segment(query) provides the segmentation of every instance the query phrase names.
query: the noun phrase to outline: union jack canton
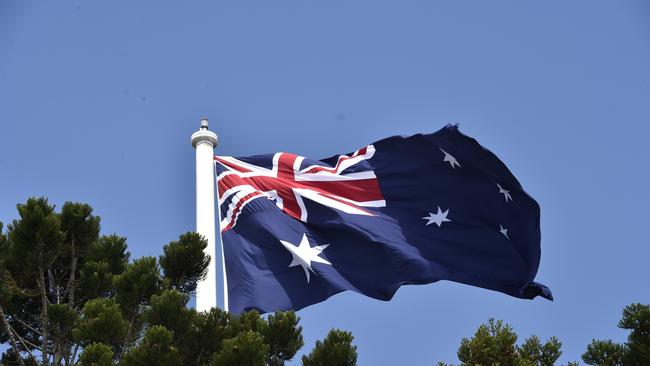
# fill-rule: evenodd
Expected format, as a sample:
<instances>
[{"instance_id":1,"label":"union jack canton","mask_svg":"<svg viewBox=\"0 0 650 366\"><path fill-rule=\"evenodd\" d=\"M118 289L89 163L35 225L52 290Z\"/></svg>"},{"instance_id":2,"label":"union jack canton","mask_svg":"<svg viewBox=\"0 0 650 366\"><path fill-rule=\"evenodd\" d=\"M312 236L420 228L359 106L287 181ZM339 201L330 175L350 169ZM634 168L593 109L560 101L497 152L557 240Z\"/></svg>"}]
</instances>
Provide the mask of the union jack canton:
<instances>
[{"instance_id":1,"label":"union jack canton","mask_svg":"<svg viewBox=\"0 0 650 366\"><path fill-rule=\"evenodd\" d=\"M373 157L375 150L372 144L349 156L343 155L339 156L335 167L328 167L310 162L305 163L305 158L291 153L276 153L272 158L272 168L270 169L232 157L215 157L215 161L229 169L219 174L218 180L219 188L219 204L223 203L227 197L232 197L221 223L222 232L234 227L241 210L250 201L260 197L265 197L273 202L288 215L303 222L307 222L308 212L305 206L304 199L351 214L374 216L372 212L362 207L385 207L386 203L383 197L375 173L370 169L344 173L360 163Z\"/></svg>"}]
</instances>

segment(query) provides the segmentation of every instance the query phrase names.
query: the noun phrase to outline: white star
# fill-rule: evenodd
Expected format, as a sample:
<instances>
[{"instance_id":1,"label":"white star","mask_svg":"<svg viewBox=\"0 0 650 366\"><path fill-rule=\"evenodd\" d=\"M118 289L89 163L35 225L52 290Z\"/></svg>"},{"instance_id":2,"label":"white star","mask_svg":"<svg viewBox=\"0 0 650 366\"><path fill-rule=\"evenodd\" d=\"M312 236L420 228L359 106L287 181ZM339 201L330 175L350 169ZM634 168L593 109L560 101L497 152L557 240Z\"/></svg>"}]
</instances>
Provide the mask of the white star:
<instances>
[{"instance_id":1,"label":"white star","mask_svg":"<svg viewBox=\"0 0 650 366\"><path fill-rule=\"evenodd\" d=\"M445 222L450 222L451 220L447 218L448 212L449 214L449 209L443 212L442 211L438 205L438 212L435 214L429 212L429 216L425 217L422 217L422 219L427 220L426 226L430 225L434 223L441 227L442 223Z\"/></svg>"},{"instance_id":2,"label":"white star","mask_svg":"<svg viewBox=\"0 0 650 366\"><path fill-rule=\"evenodd\" d=\"M450 154L441 148L440 149L445 155L443 161L444 162L449 162L452 168L455 169L455 166L462 167L458 162L455 157Z\"/></svg>"},{"instance_id":3,"label":"white star","mask_svg":"<svg viewBox=\"0 0 650 366\"><path fill-rule=\"evenodd\" d=\"M504 226L500 225L500 233L503 234L509 241L508 230L509 229L502 227Z\"/></svg>"},{"instance_id":4,"label":"white star","mask_svg":"<svg viewBox=\"0 0 650 366\"><path fill-rule=\"evenodd\" d=\"M316 262L331 265L331 263L324 259L318 256L321 252L329 246L329 244L319 246L311 247L306 234L304 234L298 246L288 242L281 240L280 241L285 248L291 252L293 259L289 267L301 265L304 271L309 284L310 278L310 271L315 273L311 266L312 262Z\"/></svg>"},{"instance_id":5,"label":"white star","mask_svg":"<svg viewBox=\"0 0 650 366\"><path fill-rule=\"evenodd\" d=\"M497 182L497 187L499 188L499 192L500 194L504 194L505 201L508 202L508 200L512 201L512 198L510 194L510 191L503 188Z\"/></svg>"}]
</instances>

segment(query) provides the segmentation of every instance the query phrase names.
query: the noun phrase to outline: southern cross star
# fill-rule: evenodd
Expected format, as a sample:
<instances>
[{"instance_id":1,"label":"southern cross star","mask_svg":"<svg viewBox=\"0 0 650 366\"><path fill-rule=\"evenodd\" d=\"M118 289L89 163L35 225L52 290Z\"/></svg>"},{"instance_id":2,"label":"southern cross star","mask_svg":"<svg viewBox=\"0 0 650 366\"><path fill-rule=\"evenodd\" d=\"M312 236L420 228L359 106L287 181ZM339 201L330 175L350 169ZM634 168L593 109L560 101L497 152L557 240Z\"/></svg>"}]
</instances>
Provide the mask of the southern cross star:
<instances>
[{"instance_id":1,"label":"southern cross star","mask_svg":"<svg viewBox=\"0 0 650 366\"><path fill-rule=\"evenodd\" d=\"M510 194L510 191L503 188L497 182L497 186L499 189L499 193L504 195L505 201L508 202L508 200L512 201L512 198Z\"/></svg>"},{"instance_id":2,"label":"southern cross star","mask_svg":"<svg viewBox=\"0 0 650 366\"><path fill-rule=\"evenodd\" d=\"M438 212L435 214L429 212L429 216L425 217L422 217L422 219L427 220L426 225L430 225L434 223L441 227L442 223L445 222L450 222L451 220L447 218L448 212L449 214L449 209L443 212L442 211L438 205Z\"/></svg>"},{"instance_id":3,"label":"southern cross star","mask_svg":"<svg viewBox=\"0 0 650 366\"><path fill-rule=\"evenodd\" d=\"M504 226L500 225L500 233L503 234L509 241L508 230L509 229L502 227Z\"/></svg>"},{"instance_id":4,"label":"southern cross star","mask_svg":"<svg viewBox=\"0 0 650 366\"><path fill-rule=\"evenodd\" d=\"M293 259L289 266L292 267L300 265L304 269L308 284L310 280L310 271L315 273L312 267L312 263L315 262L331 265L332 264L318 255L330 245L328 244L312 247L310 245L306 234L304 234L298 246L295 245L286 241L280 240L280 241L285 248L291 252Z\"/></svg>"},{"instance_id":5,"label":"southern cross star","mask_svg":"<svg viewBox=\"0 0 650 366\"><path fill-rule=\"evenodd\" d=\"M444 154L445 155L443 161L444 162L449 162L452 168L455 169L455 166L462 167L458 162L455 157L450 154L441 148L440 149Z\"/></svg>"}]
</instances>

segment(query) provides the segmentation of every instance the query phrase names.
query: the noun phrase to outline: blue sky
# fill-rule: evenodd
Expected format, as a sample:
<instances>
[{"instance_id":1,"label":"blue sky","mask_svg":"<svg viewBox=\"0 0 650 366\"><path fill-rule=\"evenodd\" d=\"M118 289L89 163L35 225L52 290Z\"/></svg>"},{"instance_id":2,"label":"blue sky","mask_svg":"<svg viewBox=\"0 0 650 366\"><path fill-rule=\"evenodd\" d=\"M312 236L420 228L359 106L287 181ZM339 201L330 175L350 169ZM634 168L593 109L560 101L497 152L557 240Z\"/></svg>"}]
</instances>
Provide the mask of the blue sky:
<instances>
[{"instance_id":1,"label":"blue sky","mask_svg":"<svg viewBox=\"0 0 650 366\"><path fill-rule=\"evenodd\" d=\"M205 114L222 141L216 153L240 156L284 150L315 158L350 152L370 142L391 135L435 131L451 121L497 154L542 207L542 260L537 279L553 289L556 301L520 300L499 293L448 282L402 288L390 303L347 292L301 311L307 352L332 326L352 331L359 349L359 365L430 365L437 361L456 361L456 350L461 338L492 316L511 323L521 335L558 336L564 345L563 362L577 360L593 337L623 340L626 334L615 327L624 305L634 302L650 303L650 242L647 236L650 177L650 4L644 1L326 1L109 1L33 1L3 0L0 4L0 220L7 222L16 217L15 204L35 195L44 195L60 206L66 199L90 203L102 217L102 232L126 235L134 257L160 254L162 245L194 227L194 152L188 140Z\"/></svg>"}]
</instances>

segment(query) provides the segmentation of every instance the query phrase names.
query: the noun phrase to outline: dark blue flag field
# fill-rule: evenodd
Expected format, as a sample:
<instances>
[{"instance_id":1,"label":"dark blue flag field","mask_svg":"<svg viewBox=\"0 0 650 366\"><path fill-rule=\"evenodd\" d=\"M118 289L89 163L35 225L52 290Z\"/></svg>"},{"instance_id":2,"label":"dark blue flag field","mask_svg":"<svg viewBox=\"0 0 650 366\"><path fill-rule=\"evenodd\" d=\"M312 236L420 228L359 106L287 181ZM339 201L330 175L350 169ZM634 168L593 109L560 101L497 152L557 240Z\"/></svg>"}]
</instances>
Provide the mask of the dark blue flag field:
<instances>
[{"instance_id":1,"label":"dark blue flag field","mask_svg":"<svg viewBox=\"0 0 650 366\"><path fill-rule=\"evenodd\" d=\"M459 132L457 126L448 126L434 133L383 139L349 154L316 160L288 153L279 153L239 158L215 156L220 208L220 228L223 242L230 312L238 312L254 309L264 312L298 309L320 302L341 291L350 290L381 300L390 300L399 287L406 284L429 284L443 279L502 292L520 298L531 299L537 296L552 299L551 290L534 281L540 260L540 210L537 202L526 193L518 181L498 158L475 140Z\"/></svg>"}]
</instances>

